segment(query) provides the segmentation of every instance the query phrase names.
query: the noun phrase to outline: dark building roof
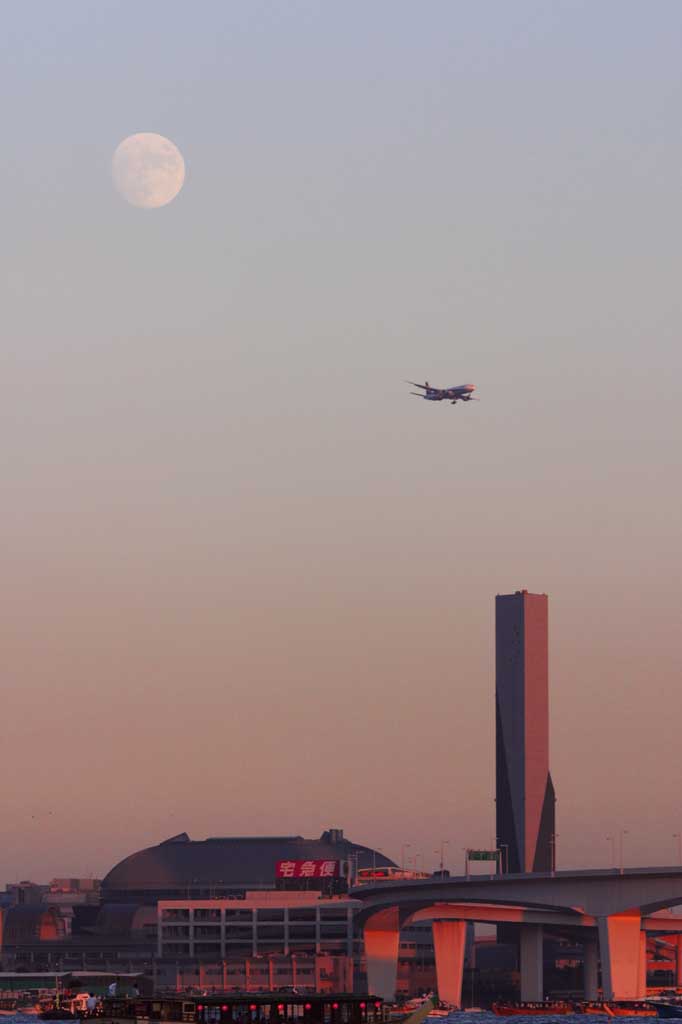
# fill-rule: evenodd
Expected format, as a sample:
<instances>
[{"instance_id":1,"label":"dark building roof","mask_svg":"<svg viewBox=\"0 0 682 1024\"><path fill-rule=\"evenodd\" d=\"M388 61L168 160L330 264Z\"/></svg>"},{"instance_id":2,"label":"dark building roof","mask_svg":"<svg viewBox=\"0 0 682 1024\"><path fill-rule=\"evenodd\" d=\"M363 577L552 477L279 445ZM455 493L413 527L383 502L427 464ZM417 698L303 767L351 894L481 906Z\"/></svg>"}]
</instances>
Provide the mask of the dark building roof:
<instances>
[{"instance_id":1,"label":"dark building roof","mask_svg":"<svg viewBox=\"0 0 682 1024\"><path fill-rule=\"evenodd\" d=\"M274 888L276 864L279 860L344 860L357 856L358 867L394 866L392 861L379 852L346 840L341 829L330 829L314 840L299 836L210 838L202 841L192 841L184 832L157 845L130 855L114 867L102 881L103 901L137 901L145 897L150 899L179 898L200 894L201 890L215 888L217 894L227 889Z\"/></svg>"}]
</instances>

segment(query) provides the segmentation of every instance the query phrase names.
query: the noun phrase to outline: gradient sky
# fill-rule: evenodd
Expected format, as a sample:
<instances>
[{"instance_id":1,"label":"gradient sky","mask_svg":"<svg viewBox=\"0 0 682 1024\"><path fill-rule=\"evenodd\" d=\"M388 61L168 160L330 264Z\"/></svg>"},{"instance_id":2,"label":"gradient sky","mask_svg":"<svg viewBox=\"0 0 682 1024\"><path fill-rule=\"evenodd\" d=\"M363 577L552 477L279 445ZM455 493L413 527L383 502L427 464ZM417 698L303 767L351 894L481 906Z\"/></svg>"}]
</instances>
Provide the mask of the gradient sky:
<instances>
[{"instance_id":1,"label":"gradient sky","mask_svg":"<svg viewBox=\"0 0 682 1024\"><path fill-rule=\"evenodd\" d=\"M34 0L5 8L0 46L3 127L1 181L3 676L1 880L106 872L123 855L172 835L317 834L330 824L398 859L404 842L432 868L440 839L449 840L449 867L459 867L462 847L489 843L494 829L493 598L522 587L550 593L552 765L557 794L558 866L609 866L608 834L626 828L626 864L675 862L674 832L680 832L682 488L682 255L681 6L678 1L484 0L180 3ZM184 189L174 204L151 212L127 206L111 186L110 157L123 136L158 131L181 147L188 170ZM429 405L409 396L404 377L446 385L475 382L482 401L470 406Z\"/></svg>"}]
</instances>

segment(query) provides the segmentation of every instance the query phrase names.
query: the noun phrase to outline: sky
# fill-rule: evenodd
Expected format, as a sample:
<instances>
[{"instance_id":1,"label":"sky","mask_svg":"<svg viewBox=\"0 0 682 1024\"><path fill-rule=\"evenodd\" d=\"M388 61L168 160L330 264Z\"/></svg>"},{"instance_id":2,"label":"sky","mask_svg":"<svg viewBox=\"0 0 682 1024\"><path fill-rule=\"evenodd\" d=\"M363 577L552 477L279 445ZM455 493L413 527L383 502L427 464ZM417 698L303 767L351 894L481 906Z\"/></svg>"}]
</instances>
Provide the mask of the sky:
<instances>
[{"instance_id":1,"label":"sky","mask_svg":"<svg viewBox=\"0 0 682 1024\"><path fill-rule=\"evenodd\" d=\"M610 835L624 835L625 865L675 864L682 821L680 790L682 499L682 288L681 5L675 0L554 0L271 2L33 2L7 7L0 37L3 149L0 162L2 563L2 881L106 873L122 856L173 835L318 834L332 825L354 840L432 868L445 840L447 867L459 869L464 846L488 845L494 835L494 595L527 588L550 596L551 766L557 793L558 867L610 867ZM113 188L110 165L116 145L133 132L160 132L182 151L185 186L173 203L153 211L129 206ZM455 406L417 401L403 380L476 384L481 402Z\"/></svg>"}]
</instances>

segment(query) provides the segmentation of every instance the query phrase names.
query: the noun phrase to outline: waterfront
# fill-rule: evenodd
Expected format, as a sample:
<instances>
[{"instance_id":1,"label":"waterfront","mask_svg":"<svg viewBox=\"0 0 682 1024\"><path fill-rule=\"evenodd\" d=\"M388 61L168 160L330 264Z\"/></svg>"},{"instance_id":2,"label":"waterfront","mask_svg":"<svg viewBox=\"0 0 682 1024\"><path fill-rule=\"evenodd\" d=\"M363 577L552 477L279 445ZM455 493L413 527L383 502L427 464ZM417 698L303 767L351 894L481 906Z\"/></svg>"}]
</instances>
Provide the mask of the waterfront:
<instances>
[{"instance_id":1,"label":"waterfront","mask_svg":"<svg viewBox=\"0 0 682 1024\"><path fill-rule=\"evenodd\" d=\"M504 1020L511 1020L511 1018L498 1017L494 1014L486 1010L457 1010L443 1017L439 1015L425 1018L429 1021L444 1024L493 1024L497 1021ZM537 1024L542 1024L547 1021L561 1021L565 1024L580 1024L585 1021L585 1014L579 1014L553 1015L549 1014L545 1017L514 1017L515 1021L523 1022L532 1020ZM31 1021L37 1020L35 1014L14 1014L7 1016L3 1015L3 1020L10 1024L27 1024ZM44 1020L41 1024L63 1024L63 1021ZM641 1017L621 1017L620 1020L641 1020ZM648 1017L647 1020L663 1020L663 1017ZM599 1020L608 1020L605 1014Z\"/></svg>"},{"instance_id":2,"label":"waterfront","mask_svg":"<svg viewBox=\"0 0 682 1024\"><path fill-rule=\"evenodd\" d=\"M493 1022L512 1018L499 1017L489 1011L467 1009L460 1011L454 1011L446 1016L428 1017L427 1020L434 1022L438 1021L444 1024L481 1024L493 1024ZM549 1021L561 1021L567 1024L578 1024L585 1021L586 1015L575 1013L566 1015L526 1016L514 1016L514 1021L532 1021L536 1024ZM605 1021L609 1019L605 1013L604 1015L589 1015L589 1019ZM618 1018L622 1020L629 1020L642 1019L639 1017L633 1016ZM647 1017L648 1021L663 1019L658 1017Z\"/></svg>"}]
</instances>

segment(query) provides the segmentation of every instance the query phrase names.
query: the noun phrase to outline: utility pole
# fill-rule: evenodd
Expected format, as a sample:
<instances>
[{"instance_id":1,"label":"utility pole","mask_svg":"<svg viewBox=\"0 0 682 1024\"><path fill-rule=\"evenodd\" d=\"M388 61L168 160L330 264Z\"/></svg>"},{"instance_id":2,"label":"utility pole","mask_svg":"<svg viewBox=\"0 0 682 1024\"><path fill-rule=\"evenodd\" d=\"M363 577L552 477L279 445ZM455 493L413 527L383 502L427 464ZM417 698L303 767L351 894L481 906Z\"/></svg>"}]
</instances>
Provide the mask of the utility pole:
<instances>
[{"instance_id":1,"label":"utility pole","mask_svg":"<svg viewBox=\"0 0 682 1024\"><path fill-rule=\"evenodd\" d=\"M624 870L623 855L623 846L625 839L628 834L628 828L621 828L621 850L620 865L621 873L622 875Z\"/></svg>"}]
</instances>

